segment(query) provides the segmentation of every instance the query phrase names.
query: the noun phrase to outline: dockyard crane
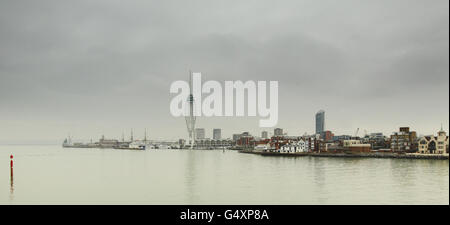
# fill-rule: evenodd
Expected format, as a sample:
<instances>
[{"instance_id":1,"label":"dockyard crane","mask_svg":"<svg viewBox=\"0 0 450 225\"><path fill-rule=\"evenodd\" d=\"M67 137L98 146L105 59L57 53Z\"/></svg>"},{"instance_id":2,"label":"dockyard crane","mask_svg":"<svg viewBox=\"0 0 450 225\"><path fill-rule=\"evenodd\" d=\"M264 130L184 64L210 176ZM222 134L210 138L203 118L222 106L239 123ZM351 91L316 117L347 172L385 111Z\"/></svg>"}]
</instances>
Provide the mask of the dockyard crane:
<instances>
[{"instance_id":1,"label":"dockyard crane","mask_svg":"<svg viewBox=\"0 0 450 225\"><path fill-rule=\"evenodd\" d=\"M360 128L357 128L354 136L356 138Z\"/></svg>"}]
</instances>

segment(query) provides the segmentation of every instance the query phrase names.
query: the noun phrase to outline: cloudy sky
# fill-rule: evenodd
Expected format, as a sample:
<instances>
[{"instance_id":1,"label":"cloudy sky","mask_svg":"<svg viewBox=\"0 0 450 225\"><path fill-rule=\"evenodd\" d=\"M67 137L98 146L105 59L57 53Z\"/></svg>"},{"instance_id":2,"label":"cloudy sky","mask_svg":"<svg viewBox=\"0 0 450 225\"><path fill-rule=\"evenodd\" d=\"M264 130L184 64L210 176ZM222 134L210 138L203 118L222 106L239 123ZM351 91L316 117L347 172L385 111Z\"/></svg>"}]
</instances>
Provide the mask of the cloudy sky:
<instances>
[{"instance_id":1,"label":"cloudy sky","mask_svg":"<svg viewBox=\"0 0 450 225\"><path fill-rule=\"evenodd\" d=\"M244 80L279 81L279 126L291 136L314 132L314 114L321 109L326 110L326 128L338 134L353 134L358 126L362 131L391 133L401 126L409 126L420 134L434 134L442 125L448 130L449 116L449 2L445 0L417 0L337 1L333 0L289 1L77 1L33 1L3 0L0 4L0 143L19 142L58 142L70 133L77 139L98 139L103 133L108 137L119 137L133 127L137 137L142 136L145 127L152 139L175 139L186 136L185 118L173 118L168 110L172 96L169 92L170 84L177 80L186 80L190 69L196 72L203 72L203 80ZM258 118L198 118L198 127L207 128L207 136L212 136L212 128L221 127L225 138L243 130L259 135Z\"/></svg>"}]
</instances>

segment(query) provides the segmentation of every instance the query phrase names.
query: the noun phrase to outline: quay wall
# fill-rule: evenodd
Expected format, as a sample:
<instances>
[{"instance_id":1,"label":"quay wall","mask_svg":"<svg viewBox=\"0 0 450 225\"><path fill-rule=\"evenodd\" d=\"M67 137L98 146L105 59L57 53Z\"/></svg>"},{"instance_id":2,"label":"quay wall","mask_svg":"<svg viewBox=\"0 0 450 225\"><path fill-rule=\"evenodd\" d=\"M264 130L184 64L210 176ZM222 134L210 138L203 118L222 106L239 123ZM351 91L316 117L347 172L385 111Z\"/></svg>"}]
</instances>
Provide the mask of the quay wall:
<instances>
[{"instance_id":1,"label":"quay wall","mask_svg":"<svg viewBox=\"0 0 450 225\"><path fill-rule=\"evenodd\" d=\"M407 159L422 159L445 160L449 160L449 155L417 154L407 154L385 153L355 153L351 154L345 153L290 153L268 152L263 152L251 151L245 150L247 151L238 151L241 153L255 154L263 156L275 156L298 157L302 157L306 156L315 157L325 157L348 158L386 158Z\"/></svg>"}]
</instances>

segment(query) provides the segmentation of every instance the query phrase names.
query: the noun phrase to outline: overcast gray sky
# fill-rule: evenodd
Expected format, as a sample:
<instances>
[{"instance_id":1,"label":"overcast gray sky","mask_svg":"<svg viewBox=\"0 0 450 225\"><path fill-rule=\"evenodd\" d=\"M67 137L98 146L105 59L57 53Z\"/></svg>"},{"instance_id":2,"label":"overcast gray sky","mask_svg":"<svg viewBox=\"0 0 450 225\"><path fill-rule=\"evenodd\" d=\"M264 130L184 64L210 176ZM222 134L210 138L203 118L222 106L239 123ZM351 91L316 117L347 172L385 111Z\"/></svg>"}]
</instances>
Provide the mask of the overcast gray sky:
<instances>
[{"instance_id":1,"label":"overcast gray sky","mask_svg":"<svg viewBox=\"0 0 450 225\"><path fill-rule=\"evenodd\" d=\"M61 141L69 132L77 139L98 139L103 133L108 137L120 137L124 130L127 136L130 129L134 128L136 136L142 136L145 127L152 139L186 137L185 118L173 118L168 110L172 96L169 92L170 84L176 80L187 80L188 71L203 72L203 80L279 80L279 127L284 128L291 136L314 132L314 114L321 109L326 110L326 128L338 134L353 134L358 127L369 132L383 132L388 135L400 126L409 126L420 134L434 134L444 123L444 129L449 130L449 2L445 0L373 0L248 1L39 1L1 0L0 5L0 143L28 141ZM212 137L212 128L222 128L223 136L230 137L232 133L247 131L259 135L258 118L198 118L198 127L206 127L208 137Z\"/></svg>"}]
</instances>

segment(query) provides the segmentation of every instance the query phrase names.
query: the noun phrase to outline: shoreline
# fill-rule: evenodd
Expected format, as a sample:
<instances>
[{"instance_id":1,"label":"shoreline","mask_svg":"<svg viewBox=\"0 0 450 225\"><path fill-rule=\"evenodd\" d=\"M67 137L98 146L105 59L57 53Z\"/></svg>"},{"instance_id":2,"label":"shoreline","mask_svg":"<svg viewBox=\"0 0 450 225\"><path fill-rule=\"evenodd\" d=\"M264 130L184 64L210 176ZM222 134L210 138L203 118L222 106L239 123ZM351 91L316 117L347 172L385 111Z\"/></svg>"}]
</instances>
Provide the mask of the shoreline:
<instances>
[{"instance_id":1,"label":"shoreline","mask_svg":"<svg viewBox=\"0 0 450 225\"><path fill-rule=\"evenodd\" d=\"M420 159L443 160L449 160L449 155L437 155L427 154L429 155L421 154L407 154L385 153L357 153L353 154L343 153L292 153L268 152L259 152L246 150L242 150L238 153L248 154L252 154L264 156L290 157L323 157L346 158L382 158L405 159Z\"/></svg>"},{"instance_id":2,"label":"shoreline","mask_svg":"<svg viewBox=\"0 0 450 225\"><path fill-rule=\"evenodd\" d=\"M243 154L253 154L268 157L319 157L342 158L380 158L403 159L419 159L442 160L449 160L449 155L427 154L408 153L404 154L390 153L326 153L304 152L291 153L273 152L268 152L249 150L243 150L227 149L229 150L236 151ZM79 147L81 146L74 147L62 147L65 148L77 148L84 149L89 148L104 149L127 150L136 150L143 151L148 150L146 149L124 148L109 148L87 147ZM188 149L169 149L172 150L190 150ZM159 149L147 149L149 150L157 150ZM220 149L210 150L212 151ZM163 150L168 150L166 149L160 149Z\"/></svg>"}]
</instances>

